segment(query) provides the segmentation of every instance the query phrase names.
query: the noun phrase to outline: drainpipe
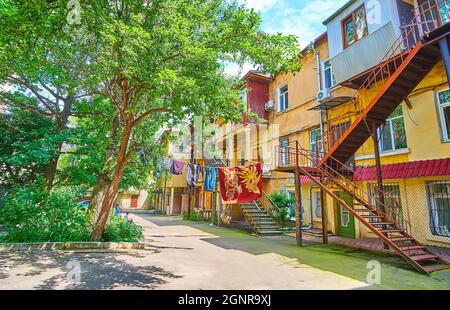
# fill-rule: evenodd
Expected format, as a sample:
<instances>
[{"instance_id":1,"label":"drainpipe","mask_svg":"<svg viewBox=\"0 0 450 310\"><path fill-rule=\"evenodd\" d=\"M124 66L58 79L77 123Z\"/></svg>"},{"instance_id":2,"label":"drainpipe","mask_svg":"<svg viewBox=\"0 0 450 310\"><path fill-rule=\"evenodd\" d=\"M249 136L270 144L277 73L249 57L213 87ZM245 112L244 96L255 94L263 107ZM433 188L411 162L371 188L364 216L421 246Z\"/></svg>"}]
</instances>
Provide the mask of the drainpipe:
<instances>
[{"instance_id":1,"label":"drainpipe","mask_svg":"<svg viewBox=\"0 0 450 310\"><path fill-rule=\"evenodd\" d=\"M320 53L316 50L314 41L311 41L310 46L311 49L314 53L316 57L317 73L317 79L318 91L322 91L322 83L321 70L321 66ZM324 143L323 135L324 137L323 124L323 114L321 109L320 112L320 119L321 139L321 150L320 150L323 154L324 148L323 149Z\"/></svg>"}]
</instances>

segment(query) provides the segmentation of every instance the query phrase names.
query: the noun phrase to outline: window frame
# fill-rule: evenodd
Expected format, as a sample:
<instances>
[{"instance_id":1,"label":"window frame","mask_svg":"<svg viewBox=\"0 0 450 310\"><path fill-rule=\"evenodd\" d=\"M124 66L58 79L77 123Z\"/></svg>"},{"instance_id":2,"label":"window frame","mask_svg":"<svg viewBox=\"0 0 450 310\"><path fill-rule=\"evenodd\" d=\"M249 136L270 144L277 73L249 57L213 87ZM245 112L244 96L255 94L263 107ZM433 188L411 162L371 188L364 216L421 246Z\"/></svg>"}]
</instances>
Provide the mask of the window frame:
<instances>
[{"instance_id":1,"label":"window frame","mask_svg":"<svg viewBox=\"0 0 450 310\"><path fill-rule=\"evenodd\" d=\"M314 151L314 156L316 157L316 153L315 152L319 152L319 157L321 156L322 146L321 144L322 140L322 131L320 127L319 128L311 129L309 132L309 136L310 150L312 155ZM312 136L313 138L313 132L319 132L319 135L320 139L313 141ZM317 163L312 161L311 160L311 164L312 166L317 165ZM313 144L315 147L315 149L313 149ZM313 160L315 159L314 157Z\"/></svg>"},{"instance_id":2,"label":"window frame","mask_svg":"<svg viewBox=\"0 0 450 310\"><path fill-rule=\"evenodd\" d=\"M331 61L331 59L326 59L328 60L323 61L322 66L323 81L323 85L325 89L331 89L336 86L336 80L334 76L334 70ZM326 82L326 71L329 70L330 72L331 87L327 87ZM327 62L328 63L330 64L328 69L327 70L325 66Z\"/></svg>"},{"instance_id":3,"label":"window frame","mask_svg":"<svg viewBox=\"0 0 450 310\"><path fill-rule=\"evenodd\" d=\"M437 91L436 94L436 101L439 117L440 126L441 134L441 138L442 142L450 142L450 133L449 135L450 127L450 122L447 124L445 120L444 112L444 108L450 108L450 101L443 104L440 101L439 94L440 94L444 92L450 91L450 89L443 89L445 90Z\"/></svg>"},{"instance_id":4,"label":"window frame","mask_svg":"<svg viewBox=\"0 0 450 310\"><path fill-rule=\"evenodd\" d=\"M279 140L279 144L280 154L281 158L280 159L283 166L283 167L287 167L290 165L289 154L289 137L280 137ZM285 146L281 143L283 142L285 141L287 142Z\"/></svg>"},{"instance_id":5,"label":"window frame","mask_svg":"<svg viewBox=\"0 0 450 310\"><path fill-rule=\"evenodd\" d=\"M369 33L367 18L367 12L364 3L355 9L344 18L341 23L341 28L343 44L343 48L345 49L353 45L367 36ZM364 9L366 24L366 30L364 34L361 38L358 38L357 33L356 26L355 13L361 9L362 8ZM346 37L346 26L349 22L350 20L352 21L354 34L354 40L351 44L347 44Z\"/></svg>"},{"instance_id":6,"label":"window frame","mask_svg":"<svg viewBox=\"0 0 450 310\"><path fill-rule=\"evenodd\" d=\"M403 125L404 123L403 107L399 106L402 110L402 114L398 116L392 117L386 119L386 123L378 128L379 142L379 147L380 153L385 154L409 149L408 148L406 133L406 127L405 130L405 137L406 147L398 148L395 144L395 137L394 132L393 121L394 121L401 118L403 119ZM384 150L383 147L383 140L384 142L383 135L384 131L387 125L390 129L390 135L392 143L393 148L390 150Z\"/></svg>"},{"instance_id":7,"label":"window frame","mask_svg":"<svg viewBox=\"0 0 450 310\"><path fill-rule=\"evenodd\" d=\"M441 229L445 225L440 226L439 217L438 212L444 211L446 210L438 210L435 199L437 195L442 195L442 193L436 193L433 191L434 185L441 184L445 184L450 187L450 180L436 180L432 181L427 181L425 182L427 198L427 204L429 215L429 228L433 236L444 237L450 237L450 233L449 229L450 223L447 223L447 229ZM443 197L450 200L450 193L447 192L448 197ZM450 209L446 212L450 212Z\"/></svg>"},{"instance_id":8,"label":"window frame","mask_svg":"<svg viewBox=\"0 0 450 310\"><path fill-rule=\"evenodd\" d=\"M282 112L286 111L289 107L289 102L288 98L289 94L289 89L288 84L281 85L283 86L278 87L278 112ZM282 107L281 96L283 96L283 109ZM285 90L282 94L281 90L286 87L286 92Z\"/></svg>"}]
</instances>

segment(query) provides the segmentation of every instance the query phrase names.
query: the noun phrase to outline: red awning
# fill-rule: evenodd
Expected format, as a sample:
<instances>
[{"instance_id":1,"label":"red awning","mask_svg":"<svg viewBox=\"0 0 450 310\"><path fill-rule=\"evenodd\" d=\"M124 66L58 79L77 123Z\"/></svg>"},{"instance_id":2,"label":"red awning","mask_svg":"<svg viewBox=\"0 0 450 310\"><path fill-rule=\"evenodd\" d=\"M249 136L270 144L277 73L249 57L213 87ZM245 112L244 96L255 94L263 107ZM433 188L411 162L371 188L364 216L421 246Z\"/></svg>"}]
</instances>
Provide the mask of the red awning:
<instances>
[{"instance_id":1,"label":"red awning","mask_svg":"<svg viewBox=\"0 0 450 310\"><path fill-rule=\"evenodd\" d=\"M408 162L396 164L384 165L382 167L382 175L383 179L413 178L418 177L446 176L450 176L450 157L445 159L442 159ZM361 181L376 180L376 167L357 167L354 176L354 181Z\"/></svg>"}]
</instances>

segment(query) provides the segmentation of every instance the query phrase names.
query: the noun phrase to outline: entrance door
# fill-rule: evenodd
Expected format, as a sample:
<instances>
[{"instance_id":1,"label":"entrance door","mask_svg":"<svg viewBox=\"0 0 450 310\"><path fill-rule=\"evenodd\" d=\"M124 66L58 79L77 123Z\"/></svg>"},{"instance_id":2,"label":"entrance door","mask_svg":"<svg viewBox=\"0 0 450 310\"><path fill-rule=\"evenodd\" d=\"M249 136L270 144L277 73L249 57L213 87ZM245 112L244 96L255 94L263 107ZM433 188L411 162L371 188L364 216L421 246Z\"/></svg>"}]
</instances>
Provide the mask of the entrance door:
<instances>
[{"instance_id":1,"label":"entrance door","mask_svg":"<svg viewBox=\"0 0 450 310\"><path fill-rule=\"evenodd\" d=\"M355 219L353 215L344 207L337 203L338 227L338 235L343 237L354 238L356 237L355 228ZM353 200L351 196L346 193L340 192L336 195L344 200L349 206L353 208Z\"/></svg>"},{"instance_id":2,"label":"entrance door","mask_svg":"<svg viewBox=\"0 0 450 310\"><path fill-rule=\"evenodd\" d=\"M139 195L132 195L131 198L131 208L133 209L137 208Z\"/></svg>"}]
</instances>

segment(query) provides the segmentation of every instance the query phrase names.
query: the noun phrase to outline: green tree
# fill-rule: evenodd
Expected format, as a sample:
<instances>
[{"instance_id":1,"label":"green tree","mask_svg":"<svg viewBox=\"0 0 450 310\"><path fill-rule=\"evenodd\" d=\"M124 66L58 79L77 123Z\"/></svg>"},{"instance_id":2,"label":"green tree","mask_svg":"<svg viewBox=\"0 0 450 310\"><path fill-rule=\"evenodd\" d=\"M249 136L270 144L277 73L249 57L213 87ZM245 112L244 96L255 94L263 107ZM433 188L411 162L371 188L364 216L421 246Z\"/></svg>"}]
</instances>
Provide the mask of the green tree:
<instances>
[{"instance_id":1,"label":"green tree","mask_svg":"<svg viewBox=\"0 0 450 310\"><path fill-rule=\"evenodd\" d=\"M8 65L0 65L0 72L4 76L16 78L11 72L20 71L23 63L27 64L26 78L40 87L52 85L51 90L57 94L57 86L62 88L67 99L97 93L108 99L113 111L102 167L96 178L94 193L102 193L97 208L99 216L95 218L91 239L98 240L104 228L126 171L135 160L139 150L150 145L152 140L158 142L158 130L168 125L173 126L181 121L191 121L194 116L201 116L237 120L244 110L237 88L238 81L224 74L225 63L251 63L268 73L300 70L298 40L295 36L269 35L260 30L261 20L257 13L247 9L237 1L225 0L118 0L79 1L81 6L81 25L65 25L64 21L67 14L67 0L37 1L5 0L7 9L3 10L2 18L7 21L0 37L0 60L5 60ZM37 65L30 66L21 50L26 50ZM41 83L42 71L35 68L51 68L51 74L44 74L47 78ZM19 57L18 66L13 61L15 56ZM42 42L47 48L41 51Z\"/></svg>"}]
</instances>

